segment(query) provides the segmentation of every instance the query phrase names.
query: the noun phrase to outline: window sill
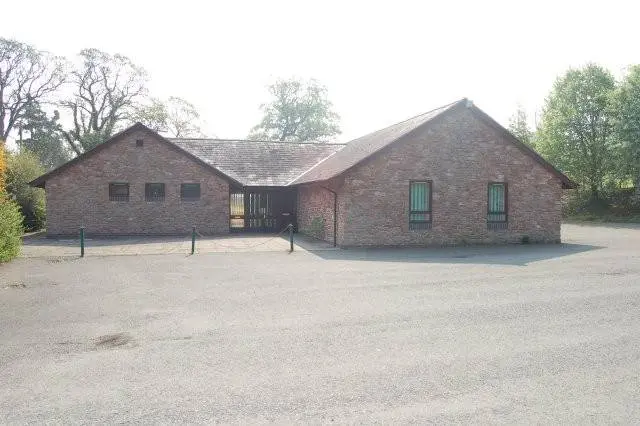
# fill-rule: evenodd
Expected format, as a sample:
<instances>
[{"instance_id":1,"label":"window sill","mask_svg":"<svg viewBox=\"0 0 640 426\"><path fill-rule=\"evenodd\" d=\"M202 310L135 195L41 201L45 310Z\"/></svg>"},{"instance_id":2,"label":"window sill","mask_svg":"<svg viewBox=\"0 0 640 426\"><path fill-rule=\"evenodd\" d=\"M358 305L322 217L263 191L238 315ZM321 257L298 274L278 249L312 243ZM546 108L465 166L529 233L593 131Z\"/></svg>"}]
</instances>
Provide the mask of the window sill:
<instances>
[{"instance_id":1,"label":"window sill","mask_svg":"<svg viewBox=\"0 0 640 426\"><path fill-rule=\"evenodd\" d=\"M410 222L409 225L409 229L410 231L431 230L432 228L432 223L430 222Z\"/></svg>"},{"instance_id":2,"label":"window sill","mask_svg":"<svg viewBox=\"0 0 640 426\"><path fill-rule=\"evenodd\" d=\"M487 222L487 229L490 230L500 231L501 230L507 230L508 228L508 222Z\"/></svg>"}]
</instances>

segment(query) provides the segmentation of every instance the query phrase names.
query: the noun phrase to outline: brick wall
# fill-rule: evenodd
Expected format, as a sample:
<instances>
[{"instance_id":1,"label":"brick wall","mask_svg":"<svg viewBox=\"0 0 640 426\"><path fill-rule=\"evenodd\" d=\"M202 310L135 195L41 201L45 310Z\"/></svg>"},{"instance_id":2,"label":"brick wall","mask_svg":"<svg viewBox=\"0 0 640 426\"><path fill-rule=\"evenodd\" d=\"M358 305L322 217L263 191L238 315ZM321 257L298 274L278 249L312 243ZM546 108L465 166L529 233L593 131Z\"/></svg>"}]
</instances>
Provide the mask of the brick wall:
<instances>
[{"instance_id":1,"label":"brick wall","mask_svg":"<svg viewBox=\"0 0 640 426\"><path fill-rule=\"evenodd\" d=\"M334 209L334 194L319 184L300 186L298 192L298 202L297 213L298 231L305 234L333 243Z\"/></svg>"},{"instance_id":2,"label":"brick wall","mask_svg":"<svg viewBox=\"0 0 640 426\"><path fill-rule=\"evenodd\" d=\"M187 235L194 224L202 234L226 233L229 229L229 191L227 182L207 168L144 132L134 132L56 175L49 178L46 182L47 214L47 234L52 235L64 235L77 234L79 226L85 226L88 235L176 234ZM109 182L128 182L130 187L130 198L128 202L109 201ZM147 182L165 183L165 200L161 202L145 202L145 186ZM202 197L197 201L182 202L180 198L180 187L181 183L200 183ZM142 147L136 147L136 138L145 140Z\"/></svg>"},{"instance_id":3,"label":"brick wall","mask_svg":"<svg viewBox=\"0 0 640 426\"><path fill-rule=\"evenodd\" d=\"M344 246L381 245L449 245L454 244L519 242L525 234L533 242L559 242L561 217L561 181L465 108L438 119L429 129L397 143L344 174L344 182L340 190L344 221L340 229L339 244ZM408 221L409 209L409 180L423 180L433 181L433 224L430 230L410 230ZM503 181L508 183L508 204L509 214L507 230L488 230L486 225L487 203L487 186L489 181Z\"/></svg>"}]
</instances>

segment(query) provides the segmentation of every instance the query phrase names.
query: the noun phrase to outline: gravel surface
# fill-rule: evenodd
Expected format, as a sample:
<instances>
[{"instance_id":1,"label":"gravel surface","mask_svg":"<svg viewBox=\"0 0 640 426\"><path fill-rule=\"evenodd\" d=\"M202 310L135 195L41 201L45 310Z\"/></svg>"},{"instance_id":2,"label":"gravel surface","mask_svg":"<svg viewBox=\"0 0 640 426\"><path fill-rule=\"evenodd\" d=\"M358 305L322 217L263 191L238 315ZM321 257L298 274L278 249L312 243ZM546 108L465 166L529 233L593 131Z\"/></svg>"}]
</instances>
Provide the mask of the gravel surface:
<instances>
[{"instance_id":1,"label":"gravel surface","mask_svg":"<svg viewBox=\"0 0 640 426\"><path fill-rule=\"evenodd\" d=\"M450 423L635 423L640 417L640 227L592 227L571 225L563 227L565 246L474 247L454 249L228 253L188 256L176 254L136 256L24 258L0 267L0 416L1 423L170 423L174 422L289 423Z\"/></svg>"}]
</instances>

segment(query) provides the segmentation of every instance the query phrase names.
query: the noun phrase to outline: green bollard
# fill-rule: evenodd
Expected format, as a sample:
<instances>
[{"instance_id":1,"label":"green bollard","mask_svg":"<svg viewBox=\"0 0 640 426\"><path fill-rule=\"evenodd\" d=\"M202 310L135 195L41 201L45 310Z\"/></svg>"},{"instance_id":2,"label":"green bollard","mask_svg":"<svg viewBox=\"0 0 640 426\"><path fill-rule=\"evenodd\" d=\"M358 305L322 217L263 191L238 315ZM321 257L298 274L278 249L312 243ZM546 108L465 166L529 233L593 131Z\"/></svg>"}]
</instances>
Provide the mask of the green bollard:
<instances>
[{"instance_id":1,"label":"green bollard","mask_svg":"<svg viewBox=\"0 0 640 426\"><path fill-rule=\"evenodd\" d=\"M194 225L192 228L192 232L191 251L191 255L193 255L195 251L196 230L196 228Z\"/></svg>"},{"instance_id":2,"label":"green bollard","mask_svg":"<svg viewBox=\"0 0 640 426\"><path fill-rule=\"evenodd\" d=\"M293 238L293 225L291 224L289 224L289 234L290 248L290 252L292 252L294 251Z\"/></svg>"},{"instance_id":3,"label":"green bollard","mask_svg":"<svg viewBox=\"0 0 640 426\"><path fill-rule=\"evenodd\" d=\"M85 242L84 227L81 227L80 230L80 256L83 257L84 257L85 247Z\"/></svg>"}]
</instances>

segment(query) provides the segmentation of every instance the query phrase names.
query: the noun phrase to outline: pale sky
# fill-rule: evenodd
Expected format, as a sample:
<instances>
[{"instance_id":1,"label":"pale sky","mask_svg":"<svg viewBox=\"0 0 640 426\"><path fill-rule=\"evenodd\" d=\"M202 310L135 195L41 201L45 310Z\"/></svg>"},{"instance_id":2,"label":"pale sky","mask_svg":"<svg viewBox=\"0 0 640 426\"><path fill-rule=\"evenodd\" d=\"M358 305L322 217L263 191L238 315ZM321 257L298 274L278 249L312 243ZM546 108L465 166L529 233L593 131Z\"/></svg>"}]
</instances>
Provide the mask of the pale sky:
<instances>
[{"instance_id":1,"label":"pale sky","mask_svg":"<svg viewBox=\"0 0 640 426\"><path fill-rule=\"evenodd\" d=\"M556 77L571 66L580 66L590 61L600 63L619 76L629 64L640 63L638 8L632 1L424 1L231 1L66 1L34 0L27 2L5 2L0 8L2 16L0 36L19 39L56 54L72 58L81 48L94 47L112 53L122 53L150 72L150 92L159 97L180 96L194 103L207 123L207 130L222 138L244 138L261 117L259 106L267 97L265 86L278 77L316 78L327 86L335 110L341 117L342 134L337 140L346 141L466 96L505 126L519 102L531 113L540 109Z\"/></svg>"}]
</instances>

